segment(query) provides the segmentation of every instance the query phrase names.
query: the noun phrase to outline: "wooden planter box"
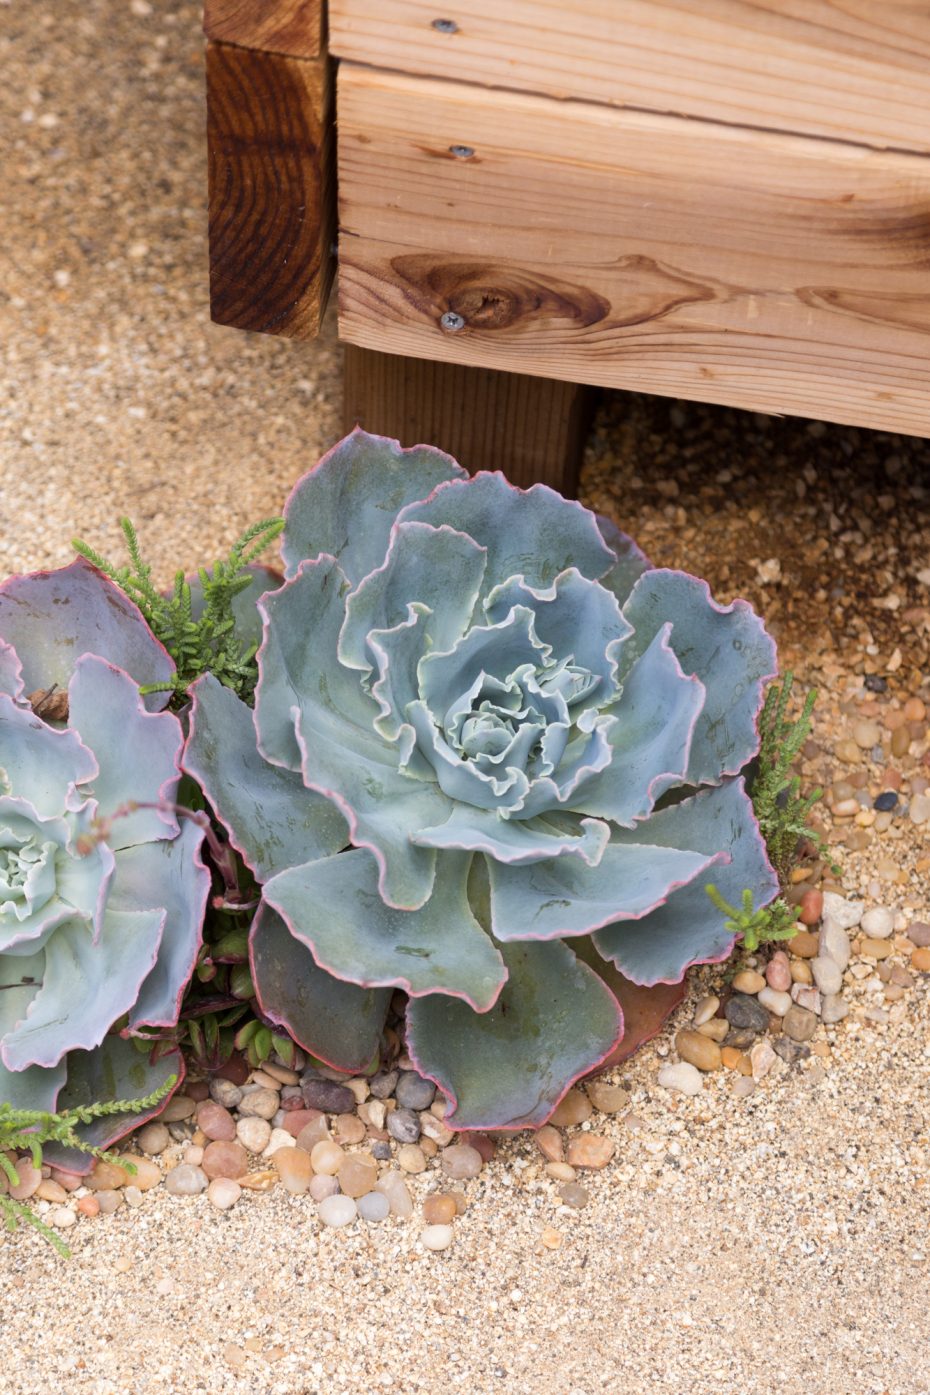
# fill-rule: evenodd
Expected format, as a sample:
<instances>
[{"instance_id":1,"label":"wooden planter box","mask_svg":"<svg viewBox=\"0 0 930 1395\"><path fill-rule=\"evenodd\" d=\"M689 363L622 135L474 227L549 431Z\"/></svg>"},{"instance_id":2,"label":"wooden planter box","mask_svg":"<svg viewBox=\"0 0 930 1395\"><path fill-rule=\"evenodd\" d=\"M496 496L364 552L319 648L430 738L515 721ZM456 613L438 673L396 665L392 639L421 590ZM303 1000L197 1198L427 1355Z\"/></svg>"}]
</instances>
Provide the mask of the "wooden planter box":
<instances>
[{"instance_id":1,"label":"wooden planter box","mask_svg":"<svg viewBox=\"0 0 930 1395\"><path fill-rule=\"evenodd\" d=\"M365 351L423 361L399 367L356 358L350 362L349 407L357 413L383 395L412 427L451 415L436 400L450 391L484 393L484 412L524 411L524 438L559 435L556 450L571 453L579 417L573 384L606 385L930 436L930 8L903 0L767 0L458 0L447 9L429 0L329 0L328 52L317 0L208 0L212 306L220 323L304 337L317 331L331 277L333 226L338 221L339 337ZM331 161L333 85L338 135L336 170ZM496 384L500 370L523 385Z\"/></svg>"}]
</instances>

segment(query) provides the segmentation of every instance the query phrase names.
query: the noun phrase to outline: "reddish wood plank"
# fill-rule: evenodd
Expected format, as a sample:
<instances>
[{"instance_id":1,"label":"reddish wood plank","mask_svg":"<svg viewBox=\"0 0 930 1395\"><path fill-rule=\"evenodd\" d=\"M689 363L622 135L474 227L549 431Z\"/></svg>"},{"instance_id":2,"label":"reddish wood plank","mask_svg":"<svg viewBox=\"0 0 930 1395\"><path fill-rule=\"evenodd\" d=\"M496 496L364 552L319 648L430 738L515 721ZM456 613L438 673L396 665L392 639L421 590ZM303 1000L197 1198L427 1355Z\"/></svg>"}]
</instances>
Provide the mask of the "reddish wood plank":
<instances>
[{"instance_id":1,"label":"reddish wood plank","mask_svg":"<svg viewBox=\"0 0 930 1395\"><path fill-rule=\"evenodd\" d=\"M334 183L330 173L331 117L330 68L326 57L303 60L211 42L207 50L210 282L211 316L218 323L248 330L304 338L317 334L333 274Z\"/></svg>"},{"instance_id":2,"label":"reddish wood plank","mask_svg":"<svg viewBox=\"0 0 930 1395\"><path fill-rule=\"evenodd\" d=\"M235 44L243 47L295 57L311 58L321 55L323 42L323 0L204 0L204 30L209 40Z\"/></svg>"}]
</instances>

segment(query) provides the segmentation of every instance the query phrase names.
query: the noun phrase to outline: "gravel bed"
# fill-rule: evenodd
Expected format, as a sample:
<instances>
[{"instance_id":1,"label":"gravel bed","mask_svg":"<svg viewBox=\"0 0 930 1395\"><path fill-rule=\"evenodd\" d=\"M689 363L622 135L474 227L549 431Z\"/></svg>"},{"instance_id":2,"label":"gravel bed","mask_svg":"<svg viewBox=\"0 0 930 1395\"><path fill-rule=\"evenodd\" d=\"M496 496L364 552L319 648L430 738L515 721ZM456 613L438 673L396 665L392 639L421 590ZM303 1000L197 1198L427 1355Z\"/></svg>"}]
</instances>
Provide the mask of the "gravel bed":
<instances>
[{"instance_id":1,"label":"gravel bed","mask_svg":"<svg viewBox=\"0 0 930 1395\"><path fill-rule=\"evenodd\" d=\"M506 1139L472 1177L443 1174L444 1135L435 1152L390 1134L379 1170L396 1169L400 1148L421 1148L424 1168L404 1174L413 1214L326 1226L311 1195L244 1187L227 1210L208 1194L172 1195L163 1183L66 1228L74 1258L65 1263L31 1230L0 1239L5 1395L356 1395L360 1391L654 1395L927 1395L926 1322L930 1269L930 975L914 962L913 922L930 922L927 706L930 689L930 443L844 428L618 394L607 396L592 433L583 480L584 502L610 512L658 562L706 575L720 600L743 594L765 614L800 684L820 687L817 723L802 769L828 791L817 815L843 874L811 863L795 897L841 892L882 915L849 929L853 956L841 977L846 1019L818 1023L797 1058L771 1020L739 1066L699 1071L694 1095L658 1084L662 1070L716 1059L692 1038L715 1017L732 1027L734 997L758 998L759 984L710 968L695 975L688 1001L656 1041L608 1079L616 1112L594 1112L545 1136ZM331 322L321 343L301 345L220 329L207 323L201 34L193 0L40 0L28 7L0 4L0 50L7 72L0 107L10 141L0 326L6 391L1 400L0 565L4 572L66 562L75 530L103 551L119 552L118 515L131 514L162 580L222 550L249 521L278 512L291 483L339 434L338 351ZM197 1149L195 1120L151 1159L161 1173ZM415 1090L397 1104L423 1126L425 1108ZM602 1164L559 1175L559 1154ZM275 1160L251 1154L249 1175L277 1172ZM461 1193L454 1218L436 1197ZM52 1192L44 1210L77 1208ZM386 1142L366 1134L349 1156ZM253 1123L243 1134L256 1147L264 1132Z\"/></svg>"}]
</instances>

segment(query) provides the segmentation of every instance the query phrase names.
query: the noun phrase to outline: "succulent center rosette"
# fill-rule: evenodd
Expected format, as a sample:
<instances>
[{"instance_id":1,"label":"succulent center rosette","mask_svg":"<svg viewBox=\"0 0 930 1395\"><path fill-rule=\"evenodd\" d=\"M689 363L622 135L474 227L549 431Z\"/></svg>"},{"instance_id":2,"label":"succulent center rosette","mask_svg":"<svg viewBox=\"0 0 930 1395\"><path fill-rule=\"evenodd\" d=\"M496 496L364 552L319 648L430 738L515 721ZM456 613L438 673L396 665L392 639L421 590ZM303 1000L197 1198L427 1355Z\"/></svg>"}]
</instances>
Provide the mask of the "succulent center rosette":
<instances>
[{"instance_id":1,"label":"succulent center rosette","mask_svg":"<svg viewBox=\"0 0 930 1395\"><path fill-rule=\"evenodd\" d=\"M171 671L168 656L148 630L138 612L94 569L83 564L11 580L0 587L0 1098L26 1108L54 1108L57 1103L139 1096L182 1069L176 1052L155 1064L109 1031L124 1020L130 1029L174 1025L198 951L209 877L200 855L203 829L174 815L184 734L174 714L148 710L139 693L139 681ZM67 698L67 725L48 723L26 697L32 687L46 691L53 680ZM125 1130L126 1121L101 1119L94 1141L107 1141ZM84 647L101 639L114 657L132 666L137 676Z\"/></svg>"},{"instance_id":2,"label":"succulent center rosette","mask_svg":"<svg viewBox=\"0 0 930 1395\"><path fill-rule=\"evenodd\" d=\"M733 944L703 887L712 879L725 895L751 889L758 905L778 892L740 772L758 749L756 722L764 682L775 670L773 642L746 603L717 606L704 583L682 573L654 568L616 527L541 485L518 491L496 473L469 477L447 456L355 432L298 484L287 505L284 544L288 581L259 602L265 621L254 714L207 678L198 683L186 761L263 887L263 904L252 931L252 968L263 1010L317 1055L348 1069L361 1069L374 1054L392 988L406 990L408 1051L451 1099L458 1128L541 1125L572 1082L607 1058L623 1035L623 1014L609 983L678 984L690 964L726 956Z\"/></svg>"}]
</instances>

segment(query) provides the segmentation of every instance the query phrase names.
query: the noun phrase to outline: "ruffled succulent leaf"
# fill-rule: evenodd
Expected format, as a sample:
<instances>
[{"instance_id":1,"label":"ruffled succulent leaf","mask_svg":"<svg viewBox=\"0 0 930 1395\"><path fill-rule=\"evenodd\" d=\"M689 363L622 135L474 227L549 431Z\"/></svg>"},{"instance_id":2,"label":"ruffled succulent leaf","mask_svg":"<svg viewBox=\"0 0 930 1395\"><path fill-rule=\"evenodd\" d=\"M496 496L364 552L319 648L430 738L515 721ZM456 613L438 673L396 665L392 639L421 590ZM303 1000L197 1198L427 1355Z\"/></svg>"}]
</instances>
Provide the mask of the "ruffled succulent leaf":
<instances>
[{"instance_id":1,"label":"ruffled succulent leaf","mask_svg":"<svg viewBox=\"0 0 930 1395\"><path fill-rule=\"evenodd\" d=\"M442 482L466 477L466 473L450 456L428 445L403 449L397 441L356 430L325 455L316 467L298 482L285 505L286 524L282 539L282 552L288 577L295 575L303 561L325 554L335 557L354 586L383 563L393 522L406 504L425 498Z\"/></svg>"},{"instance_id":2,"label":"ruffled succulent leaf","mask_svg":"<svg viewBox=\"0 0 930 1395\"><path fill-rule=\"evenodd\" d=\"M493 932L498 940L546 940L586 935L616 921L639 919L663 905L675 889L692 881L720 859L690 849L609 843L595 868L578 859L563 857L516 867L488 858Z\"/></svg>"},{"instance_id":3,"label":"ruffled succulent leaf","mask_svg":"<svg viewBox=\"0 0 930 1395\"><path fill-rule=\"evenodd\" d=\"M176 1082L169 1093L147 1110L105 1115L76 1126L75 1133L90 1147L108 1149L128 1134L162 1112L169 1097L178 1090L185 1074L185 1064L180 1050L172 1049L158 1053L143 1053L130 1041L111 1034L94 1051L73 1053L67 1060L67 1081L58 1094L56 1107L59 1111L111 1101L140 1100L158 1091L174 1076ZM93 1168L95 1160L91 1154L52 1141L42 1147L44 1160L52 1166L83 1176Z\"/></svg>"},{"instance_id":4,"label":"ruffled succulent leaf","mask_svg":"<svg viewBox=\"0 0 930 1395\"><path fill-rule=\"evenodd\" d=\"M118 854L109 904L115 910L137 911L163 908L166 917L155 963L141 985L129 1015L130 1026L172 1026L178 1019L183 997L195 967L202 940L203 919L211 884L210 873L203 859L204 830L190 821L184 821L176 839L141 844Z\"/></svg>"},{"instance_id":5,"label":"ruffled succulent leaf","mask_svg":"<svg viewBox=\"0 0 930 1395\"><path fill-rule=\"evenodd\" d=\"M435 852L414 845L409 836L415 829L448 815L450 803L435 786L399 773L399 752L375 732L376 702L359 686L358 675L343 667L338 658L338 637L344 614L345 581L337 564L327 557L303 565L297 577L261 603L267 612L266 639L261 652L255 714L260 750L267 756L285 752L283 729L288 720L295 737L305 786L331 799L347 819L353 844L371 849L379 864L379 892L389 904L414 910L429 898L435 874Z\"/></svg>"},{"instance_id":6,"label":"ruffled succulent leaf","mask_svg":"<svg viewBox=\"0 0 930 1395\"><path fill-rule=\"evenodd\" d=\"M617 528L613 521L603 515L596 515L596 522L603 539L615 556L615 563L600 579L601 584L615 595L621 606L626 602L636 582L643 573L652 568L652 564L634 540Z\"/></svg>"},{"instance_id":7,"label":"ruffled succulent leaf","mask_svg":"<svg viewBox=\"0 0 930 1395\"><path fill-rule=\"evenodd\" d=\"M87 654L77 662L69 687L69 724L96 759L99 771L87 780L89 791L98 802L100 818L107 819L134 803L154 805L172 799L180 774L179 759L184 740L180 723L172 713L148 713L130 676L99 657ZM115 851L178 834L178 822L171 809L162 807L142 807L114 818L106 842Z\"/></svg>"},{"instance_id":8,"label":"ruffled succulent leaf","mask_svg":"<svg viewBox=\"0 0 930 1395\"><path fill-rule=\"evenodd\" d=\"M724 918L704 890L712 882L726 899L738 903L745 888L753 889L756 904L763 907L777 896L779 888L742 777L700 792L660 811L634 829L616 830L611 846L639 847L646 843L670 847L687 847L715 855L714 864L686 885L670 893L665 903L640 919L608 926L596 933L593 940L600 954L636 983L678 982L692 963L723 961L731 953L736 938L725 929Z\"/></svg>"},{"instance_id":9,"label":"ruffled succulent leaf","mask_svg":"<svg viewBox=\"0 0 930 1395\"><path fill-rule=\"evenodd\" d=\"M305 787L301 775L267 763L259 753L252 709L209 673L197 681L191 689L193 702L183 766L196 780L229 833L230 840L259 881L265 882L279 871L310 859L325 857L345 847L349 840L347 823L331 801Z\"/></svg>"},{"instance_id":10,"label":"ruffled succulent leaf","mask_svg":"<svg viewBox=\"0 0 930 1395\"><path fill-rule=\"evenodd\" d=\"M681 572L656 568L641 575L622 611L636 632L623 648L623 663L629 668L635 658L644 653L660 630L671 620L669 642L686 674L696 674L706 689L705 701L696 725L685 782L690 785L713 784L740 771L758 751L757 719L762 706L765 684L777 675L775 644L761 620L744 600L723 607L714 601L706 582Z\"/></svg>"},{"instance_id":11,"label":"ruffled succulent leaf","mask_svg":"<svg viewBox=\"0 0 930 1395\"><path fill-rule=\"evenodd\" d=\"M22 1018L4 1032L0 1041L0 1058L10 1070L25 1070L29 1065L54 1066L71 1050L90 1050L99 1045L111 1025L134 1005L143 982L155 963L165 921L165 910L124 911L107 908L97 941L86 923L74 919L57 927L43 949L41 974ZM0 977L10 972L6 955L0 958Z\"/></svg>"},{"instance_id":12,"label":"ruffled succulent leaf","mask_svg":"<svg viewBox=\"0 0 930 1395\"><path fill-rule=\"evenodd\" d=\"M15 1110L38 1110L46 1112L54 1112L59 1094L65 1082L68 1063L64 1060L49 1070L34 1065L23 1071L10 1071L0 1062L0 1103L7 1103Z\"/></svg>"},{"instance_id":13,"label":"ruffled succulent leaf","mask_svg":"<svg viewBox=\"0 0 930 1395\"><path fill-rule=\"evenodd\" d=\"M397 986L415 997L430 993L460 997L480 1013L491 1007L507 977L503 959L473 914L468 901L468 880L472 859L469 854L450 855L444 860L442 877L424 908L410 911L387 907L378 893L378 868L370 852L356 849L282 872L264 886L264 900L280 914L294 937L309 947L317 964L336 977L366 987Z\"/></svg>"},{"instance_id":14,"label":"ruffled succulent leaf","mask_svg":"<svg viewBox=\"0 0 930 1395\"><path fill-rule=\"evenodd\" d=\"M700 719L705 697L704 685L696 678L684 674L669 641L673 625L668 623L659 630L643 654L630 667L619 700L609 709L615 720L608 737L613 753L609 764L578 784L571 797L573 807L587 815L605 817L622 826L630 826L651 812L658 798L672 788L685 782L696 724Z\"/></svg>"},{"instance_id":15,"label":"ruffled succulent leaf","mask_svg":"<svg viewBox=\"0 0 930 1395\"><path fill-rule=\"evenodd\" d=\"M407 1050L421 1073L435 1081L453 1104L445 1120L455 1129L539 1128L575 1080L597 1068L616 1046L623 1032L622 1015L616 1000L597 975L560 940L546 943L520 942L500 946L509 977L494 1006L486 1013L475 1013L463 1002L433 995L412 1000L407 1011Z\"/></svg>"},{"instance_id":16,"label":"ruffled succulent leaf","mask_svg":"<svg viewBox=\"0 0 930 1395\"><path fill-rule=\"evenodd\" d=\"M0 796L11 796L29 802L39 818L51 818L63 814L83 799L76 788L97 776L98 767L94 756L74 731L53 729L26 708L5 695L0 695Z\"/></svg>"},{"instance_id":17,"label":"ruffled succulent leaf","mask_svg":"<svg viewBox=\"0 0 930 1395\"><path fill-rule=\"evenodd\" d=\"M388 988L363 988L336 978L318 967L309 948L294 936L282 918L266 904L262 904L253 922L250 941L250 963L258 1001L264 1018L282 1028L317 1059L346 1072L362 1072L374 1068L392 990Z\"/></svg>"},{"instance_id":18,"label":"ruffled succulent leaf","mask_svg":"<svg viewBox=\"0 0 930 1395\"><path fill-rule=\"evenodd\" d=\"M437 528L445 524L466 534L488 552L481 594L482 599L511 577L521 576L530 587L549 587L560 573L572 567L590 579L598 579L616 565L617 559L602 537L593 514L579 504L566 500L549 487L538 483L525 491L512 487L501 473L481 472L469 479L454 481L438 486L429 497L407 505L399 515L398 522L420 521Z\"/></svg>"},{"instance_id":19,"label":"ruffled succulent leaf","mask_svg":"<svg viewBox=\"0 0 930 1395\"><path fill-rule=\"evenodd\" d=\"M13 577L0 584L0 638L15 649L21 664L26 693L53 688L67 689L76 663L85 653L99 655L128 672L139 686L169 682L174 671L174 661L149 628L137 607L122 591L82 557L66 567ZM170 693L160 692L145 697L145 706L152 712L166 707Z\"/></svg>"}]
</instances>

